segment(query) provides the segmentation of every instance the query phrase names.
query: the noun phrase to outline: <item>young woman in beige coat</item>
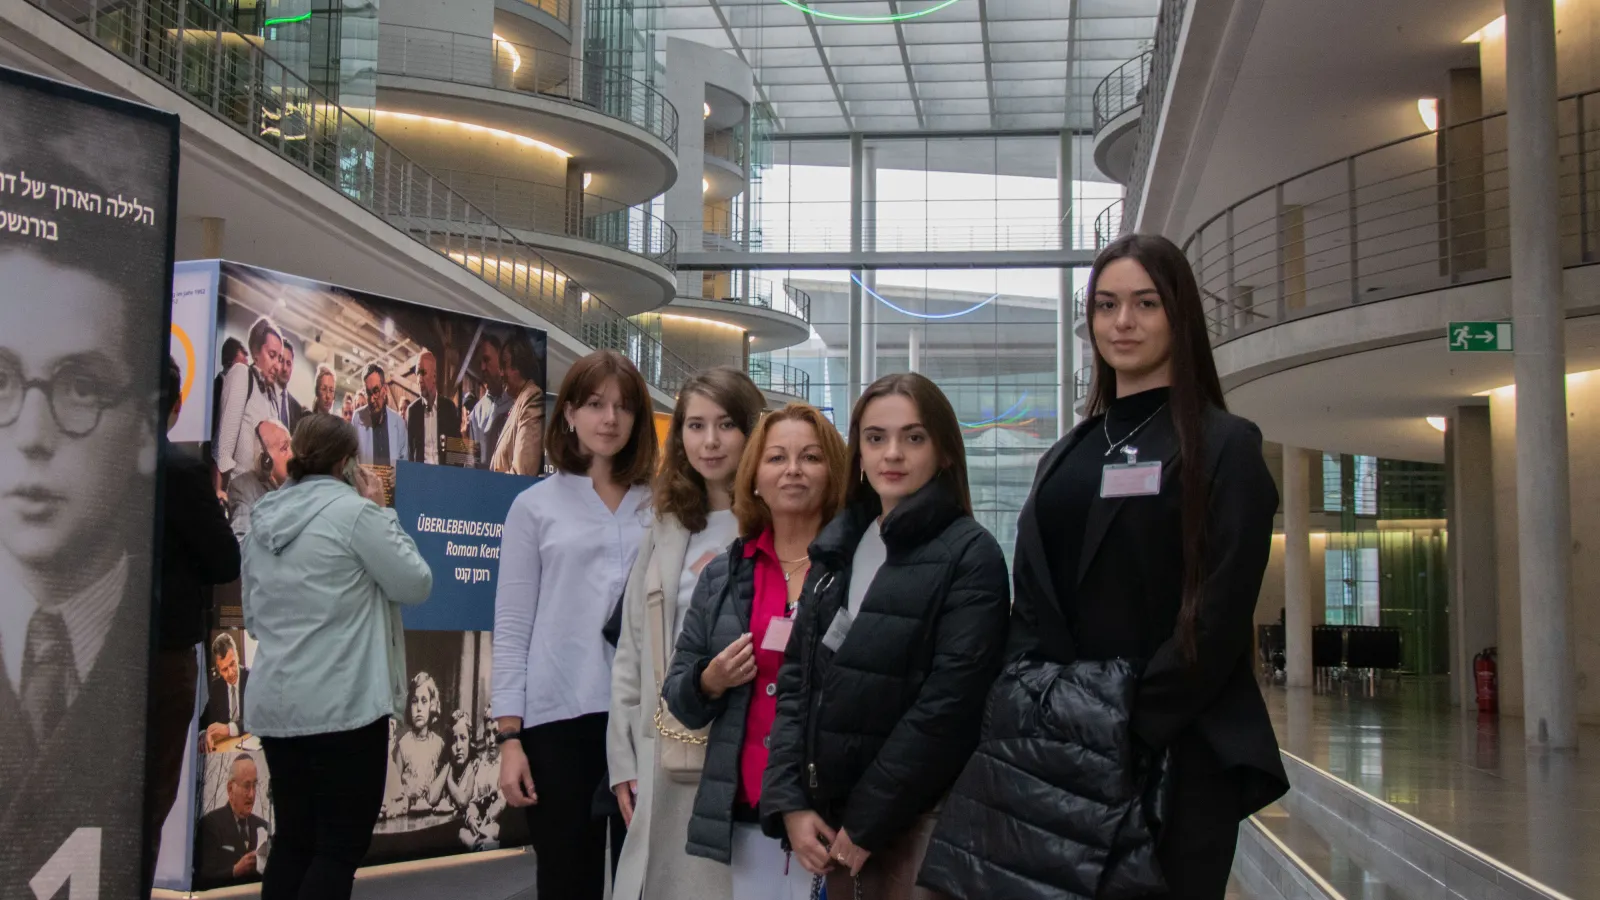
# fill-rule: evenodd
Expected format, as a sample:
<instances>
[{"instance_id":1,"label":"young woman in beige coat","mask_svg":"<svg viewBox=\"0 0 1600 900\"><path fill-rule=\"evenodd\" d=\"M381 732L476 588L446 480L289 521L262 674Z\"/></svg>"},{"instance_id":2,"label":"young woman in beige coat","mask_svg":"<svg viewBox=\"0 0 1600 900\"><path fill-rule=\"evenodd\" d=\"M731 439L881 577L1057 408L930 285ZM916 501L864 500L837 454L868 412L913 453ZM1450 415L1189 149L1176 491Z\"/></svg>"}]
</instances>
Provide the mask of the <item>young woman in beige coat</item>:
<instances>
[{"instance_id":1,"label":"young woman in beige coat","mask_svg":"<svg viewBox=\"0 0 1600 900\"><path fill-rule=\"evenodd\" d=\"M614 664L608 739L608 762L611 781L628 828L613 889L613 900L670 900L692 896L698 900L728 900L733 892L728 866L686 854L687 831L699 778L682 763L702 751L661 705L661 683L702 569L739 535L731 504L733 483L746 442L765 404L761 393L743 372L722 366L696 375L681 388L652 494L657 518L645 535L624 594L623 621Z\"/></svg>"}]
</instances>

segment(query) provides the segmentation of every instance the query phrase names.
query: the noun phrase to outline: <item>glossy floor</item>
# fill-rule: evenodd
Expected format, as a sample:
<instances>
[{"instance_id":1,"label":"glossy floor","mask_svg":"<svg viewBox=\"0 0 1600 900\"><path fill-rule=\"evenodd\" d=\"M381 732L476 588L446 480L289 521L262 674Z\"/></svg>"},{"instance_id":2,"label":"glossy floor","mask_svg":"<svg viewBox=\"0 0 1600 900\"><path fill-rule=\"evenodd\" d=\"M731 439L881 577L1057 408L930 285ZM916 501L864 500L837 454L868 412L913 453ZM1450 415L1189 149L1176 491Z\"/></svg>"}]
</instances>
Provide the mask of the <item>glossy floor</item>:
<instances>
[{"instance_id":1,"label":"glossy floor","mask_svg":"<svg viewBox=\"0 0 1600 900\"><path fill-rule=\"evenodd\" d=\"M1520 719L1464 714L1450 707L1439 682L1407 680L1372 685L1341 685L1317 692L1268 688L1267 701L1283 748L1511 867L1577 900L1600 896L1600 728L1584 728L1580 741L1587 749L1578 753L1545 754L1527 749Z\"/></svg>"}]
</instances>

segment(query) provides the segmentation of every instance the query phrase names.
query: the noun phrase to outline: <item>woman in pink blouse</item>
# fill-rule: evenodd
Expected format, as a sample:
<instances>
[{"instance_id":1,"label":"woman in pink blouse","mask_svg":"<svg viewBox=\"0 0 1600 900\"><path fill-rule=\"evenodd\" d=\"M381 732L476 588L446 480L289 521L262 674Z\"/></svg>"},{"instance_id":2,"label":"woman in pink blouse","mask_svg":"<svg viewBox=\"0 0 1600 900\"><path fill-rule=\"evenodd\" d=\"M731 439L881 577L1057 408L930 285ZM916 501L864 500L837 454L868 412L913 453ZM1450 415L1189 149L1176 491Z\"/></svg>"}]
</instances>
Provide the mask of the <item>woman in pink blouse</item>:
<instances>
[{"instance_id":1,"label":"woman in pink blouse","mask_svg":"<svg viewBox=\"0 0 1600 900\"><path fill-rule=\"evenodd\" d=\"M762 836L757 813L767 756L767 738L776 715L776 683L792 621L809 569L809 547L821 528L842 507L848 453L840 435L814 407L795 403L766 417L750 437L736 478L734 507L742 537L702 572L662 691L671 712L688 728L710 728L706 757L688 833L688 853L731 865L734 900L807 900L812 877L786 855L778 841Z\"/></svg>"}]
</instances>

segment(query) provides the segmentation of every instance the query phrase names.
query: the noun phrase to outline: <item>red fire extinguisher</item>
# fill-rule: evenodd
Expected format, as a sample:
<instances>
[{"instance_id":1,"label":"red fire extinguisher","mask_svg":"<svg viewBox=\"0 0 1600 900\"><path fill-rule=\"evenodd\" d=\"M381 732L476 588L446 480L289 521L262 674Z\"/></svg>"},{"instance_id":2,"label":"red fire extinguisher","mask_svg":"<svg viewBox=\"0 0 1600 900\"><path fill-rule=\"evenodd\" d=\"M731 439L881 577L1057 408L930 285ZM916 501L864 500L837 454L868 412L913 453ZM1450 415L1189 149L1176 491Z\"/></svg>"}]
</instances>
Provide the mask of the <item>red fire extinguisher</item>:
<instances>
[{"instance_id":1,"label":"red fire extinguisher","mask_svg":"<svg viewBox=\"0 0 1600 900\"><path fill-rule=\"evenodd\" d=\"M1477 703L1480 713L1493 713L1497 711L1498 695L1496 657L1496 648L1490 647L1474 656L1473 666L1475 678Z\"/></svg>"}]
</instances>

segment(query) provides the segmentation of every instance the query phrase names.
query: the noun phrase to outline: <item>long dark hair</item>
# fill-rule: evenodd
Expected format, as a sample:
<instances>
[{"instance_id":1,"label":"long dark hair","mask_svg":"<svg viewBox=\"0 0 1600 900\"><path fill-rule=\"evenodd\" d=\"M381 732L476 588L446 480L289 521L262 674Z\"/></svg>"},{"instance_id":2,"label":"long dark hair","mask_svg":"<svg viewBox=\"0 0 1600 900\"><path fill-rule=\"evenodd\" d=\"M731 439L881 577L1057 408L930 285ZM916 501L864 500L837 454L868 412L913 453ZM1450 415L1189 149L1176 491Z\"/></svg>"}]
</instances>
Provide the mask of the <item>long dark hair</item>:
<instances>
[{"instance_id":1,"label":"long dark hair","mask_svg":"<svg viewBox=\"0 0 1600 900\"><path fill-rule=\"evenodd\" d=\"M747 374L730 366L717 366L694 375L681 388L662 451L662 460L652 488L653 502L658 517L671 513L690 533L699 533L707 527L709 515L709 495L705 480L687 459L682 436L690 397L700 395L721 407L747 438L756 426L765 404L762 394Z\"/></svg>"},{"instance_id":2,"label":"long dark hair","mask_svg":"<svg viewBox=\"0 0 1600 900\"><path fill-rule=\"evenodd\" d=\"M1145 270L1159 293L1171 331L1171 383L1169 406L1180 444L1181 522L1183 537L1183 591L1176 633L1185 657L1193 662L1196 634L1196 622L1206 571L1206 526L1209 492L1204 469L1204 437L1203 418L1206 408L1227 409L1211 349L1202 298L1190 264L1176 244L1158 235L1129 234L1114 241L1100 252L1091 271L1088 287L1090 331L1096 314L1095 294L1099 278L1107 266L1121 259L1131 259ZM1105 414L1116 395L1116 373L1093 340L1094 372L1085 412L1090 417Z\"/></svg>"},{"instance_id":3,"label":"long dark hair","mask_svg":"<svg viewBox=\"0 0 1600 900\"><path fill-rule=\"evenodd\" d=\"M934 477L969 516L973 515L965 453L959 422L948 398L931 380L917 373L904 373L884 376L873 383L861 394L851 414L848 445L850 455L848 504L870 499L877 500L876 491L863 476L861 460L861 422L867 407L872 401L886 396L897 395L911 399L939 457L939 470Z\"/></svg>"}]
</instances>

